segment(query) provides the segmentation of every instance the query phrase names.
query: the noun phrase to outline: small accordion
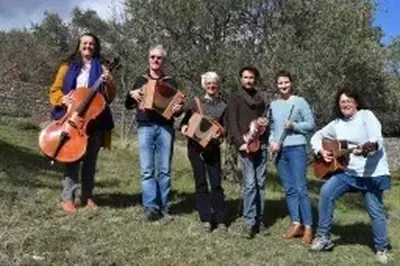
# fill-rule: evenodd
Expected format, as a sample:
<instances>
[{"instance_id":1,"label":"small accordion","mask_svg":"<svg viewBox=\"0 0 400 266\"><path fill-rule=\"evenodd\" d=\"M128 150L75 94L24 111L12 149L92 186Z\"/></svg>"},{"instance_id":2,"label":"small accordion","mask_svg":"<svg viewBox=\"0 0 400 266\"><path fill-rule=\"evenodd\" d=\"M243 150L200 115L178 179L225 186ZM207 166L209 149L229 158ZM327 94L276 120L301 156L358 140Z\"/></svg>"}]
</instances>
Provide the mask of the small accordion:
<instances>
[{"instance_id":1,"label":"small accordion","mask_svg":"<svg viewBox=\"0 0 400 266\"><path fill-rule=\"evenodd\" d=\"M182 102L185 96L182 92L174 88L167 83L160 81L150 79L143 89L143 100L140 102L139 107L140 110L147 109L154 110L165 118L169 120L173 115L172 107L176 104L178 104Z\"/></svg>"},{"instance_id":2,"label":"small accordion","mask_svg":"<svg viewBox=\"0 0 400 266\"><path fill-rule=\"evenodd\" d=\"M192 114L192 115L188 123L188 128L185 134L187 136L199 143L203 148L206 147L213 137L219 130L221 137L224 133L224 129L221 124L214 120L210 119L205 116L196 112Z\"/></svg>"}]
</instances>

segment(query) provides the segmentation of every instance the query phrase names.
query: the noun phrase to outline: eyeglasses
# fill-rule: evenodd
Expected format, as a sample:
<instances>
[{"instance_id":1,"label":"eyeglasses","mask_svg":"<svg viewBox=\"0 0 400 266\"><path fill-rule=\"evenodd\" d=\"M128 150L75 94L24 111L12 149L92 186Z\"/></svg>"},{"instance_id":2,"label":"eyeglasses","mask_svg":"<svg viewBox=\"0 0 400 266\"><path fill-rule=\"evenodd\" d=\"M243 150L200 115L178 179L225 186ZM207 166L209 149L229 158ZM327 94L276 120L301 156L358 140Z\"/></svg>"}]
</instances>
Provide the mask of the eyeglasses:
<instances>
[{"instance_id":1,"label":"eyeglasses","mask_svg":"<svg viewBox=\"0 0 400 266\"><path fill-rule=\"evenodd\" d=\"M353 99L346 99L348 100L343 100L339 101L339 103L340 105L355 103L355 100Z\"/></svg>"},{"instance_id":2,"label":"eyeglasses","mask_svg":"<svg viewBox=\"0 0 400 266\"><path fill-rule=\"evenodd\" d=\"M158 59L156 60L160 60L164 57L160 56L151 55L150 58L153 60Z\"/></svg>"}]
</instances>

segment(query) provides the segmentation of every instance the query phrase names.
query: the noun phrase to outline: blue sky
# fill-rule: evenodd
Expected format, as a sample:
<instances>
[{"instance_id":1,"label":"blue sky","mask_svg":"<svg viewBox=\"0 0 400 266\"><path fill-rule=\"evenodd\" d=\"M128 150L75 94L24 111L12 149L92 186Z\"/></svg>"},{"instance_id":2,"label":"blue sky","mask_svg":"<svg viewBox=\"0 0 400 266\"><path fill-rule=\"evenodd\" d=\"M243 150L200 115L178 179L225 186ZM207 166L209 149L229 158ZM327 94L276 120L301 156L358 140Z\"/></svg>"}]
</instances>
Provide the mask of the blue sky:
<instances>
[{"instance_id":1,"label":"blue sky","mask_svg":"<svg viewBox=\"0 0 400 266\"><path fill-rule=\"evenodd\" d=\"M380 26L384 31L385 35L383 38L383 43L387 44L392 38L396 36L400 36L400 0L379 0L378 10L375 19L375 25Z\"/></svg>"},{"instance_id":2,"label":"blue sky","mask_svg":"<svg viewBox=\"0 0 400 266\"><path fill-rule=\"evenodd\" d=\"M46 9L51 12L58 12L63 19L69 19L71 11L74 6L78 6L83 9L90 8L96 10L101 17L106 18L110 17L111 13L111 7L123 1L119 0L69 0L65 1L45 0L0 0L0 30L14 28L30 27L31 22L39 22L43 17L43 13ZM375 18L375 25L382 27L385 33L382 41L387 45L394 36L400 36L400 0L375 0L378 4L378 9Z\"/></svg>"}]
</instances>

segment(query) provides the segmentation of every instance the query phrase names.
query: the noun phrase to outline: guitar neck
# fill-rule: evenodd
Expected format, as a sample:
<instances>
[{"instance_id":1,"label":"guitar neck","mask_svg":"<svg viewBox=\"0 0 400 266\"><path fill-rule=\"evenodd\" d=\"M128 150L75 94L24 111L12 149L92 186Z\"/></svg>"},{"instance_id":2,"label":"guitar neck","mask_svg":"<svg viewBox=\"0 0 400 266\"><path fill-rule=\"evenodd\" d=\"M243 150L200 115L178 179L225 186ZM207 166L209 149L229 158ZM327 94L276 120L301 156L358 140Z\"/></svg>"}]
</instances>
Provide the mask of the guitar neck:
<instances>
[{"instance_id":1,"label":"guitar neck","mask_svg":"<svg viewBox=\"0 0 400 266\"><path fill-rule=\"evenodd\" d=\"M91 88L90 92L87 96L77 108L77 113L81 116L85 113L89 105L95 96L102 83L102 77L100 76L96 81ZM110 64L109 70L110 72L114 70L114 68L116 68L118 64L118 60L114 59L114 62Z\"/></svg>"},{"instance_id":2,"label":"guitar neck","mask_svg":"<svg viewBox=\"0 0 400 266\"><path fill-rule=\"evenodd\" d=\"M345 149L338 151L338 152L335 157L335 158L339 158L345 156L346 156L352 153L355 148L356 150L356 147L352 148Z\"/></svg>"}]
</instances>

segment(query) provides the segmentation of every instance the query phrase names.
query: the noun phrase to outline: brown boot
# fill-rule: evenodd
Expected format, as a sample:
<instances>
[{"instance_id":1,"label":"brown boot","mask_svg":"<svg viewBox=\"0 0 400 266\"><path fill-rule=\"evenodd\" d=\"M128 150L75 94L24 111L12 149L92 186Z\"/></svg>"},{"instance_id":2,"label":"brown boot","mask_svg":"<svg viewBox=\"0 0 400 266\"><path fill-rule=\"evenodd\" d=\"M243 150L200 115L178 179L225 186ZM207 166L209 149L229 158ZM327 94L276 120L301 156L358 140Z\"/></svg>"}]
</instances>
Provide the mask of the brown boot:
<instances>
[{"instance_id":1,"label":"brown boot","mask_svg":"<svg viewBox=\"0 0 400 266\"><path fill-rule=\"evenodd\" d=\"M62 203L62 207L65 212L72 214L77 212L77 210L75 206L72 201L63 201Z\"/></svg>"},{"instance_id":2,"label":"brown boot","mask_svg":"<svg viewBox=\"0 0 400 266\"><path fill-rule=\"evenodd\" d=\"M87 202L87 207L93 210L94 211L99 211L100 209L100 208L92 199L88 199Z\"/></svg>"},{"instance_id":3,"label":"brown boot","mask_svg":"<svg viewBox=\"0 0 400 266\"><path fill-rule=\"evenodd\" d=\"M306 244L310 244L312 242L313 236L312 229L311 227L307 228L309 227L305 228L303 236L301 239L301 243Z\"/></svg>"},{"instance_id":4,"label":"brown boot","mask_svg":"<svg viewBox=\"0 0 400 266\"><path fill-rule=\"evenodd\" d=\"M304 227L302 225L298 224L294 224L281 236L285 239L289 239L300 236L302 235L304 231Z\"/></svg>"}]
</instances>

